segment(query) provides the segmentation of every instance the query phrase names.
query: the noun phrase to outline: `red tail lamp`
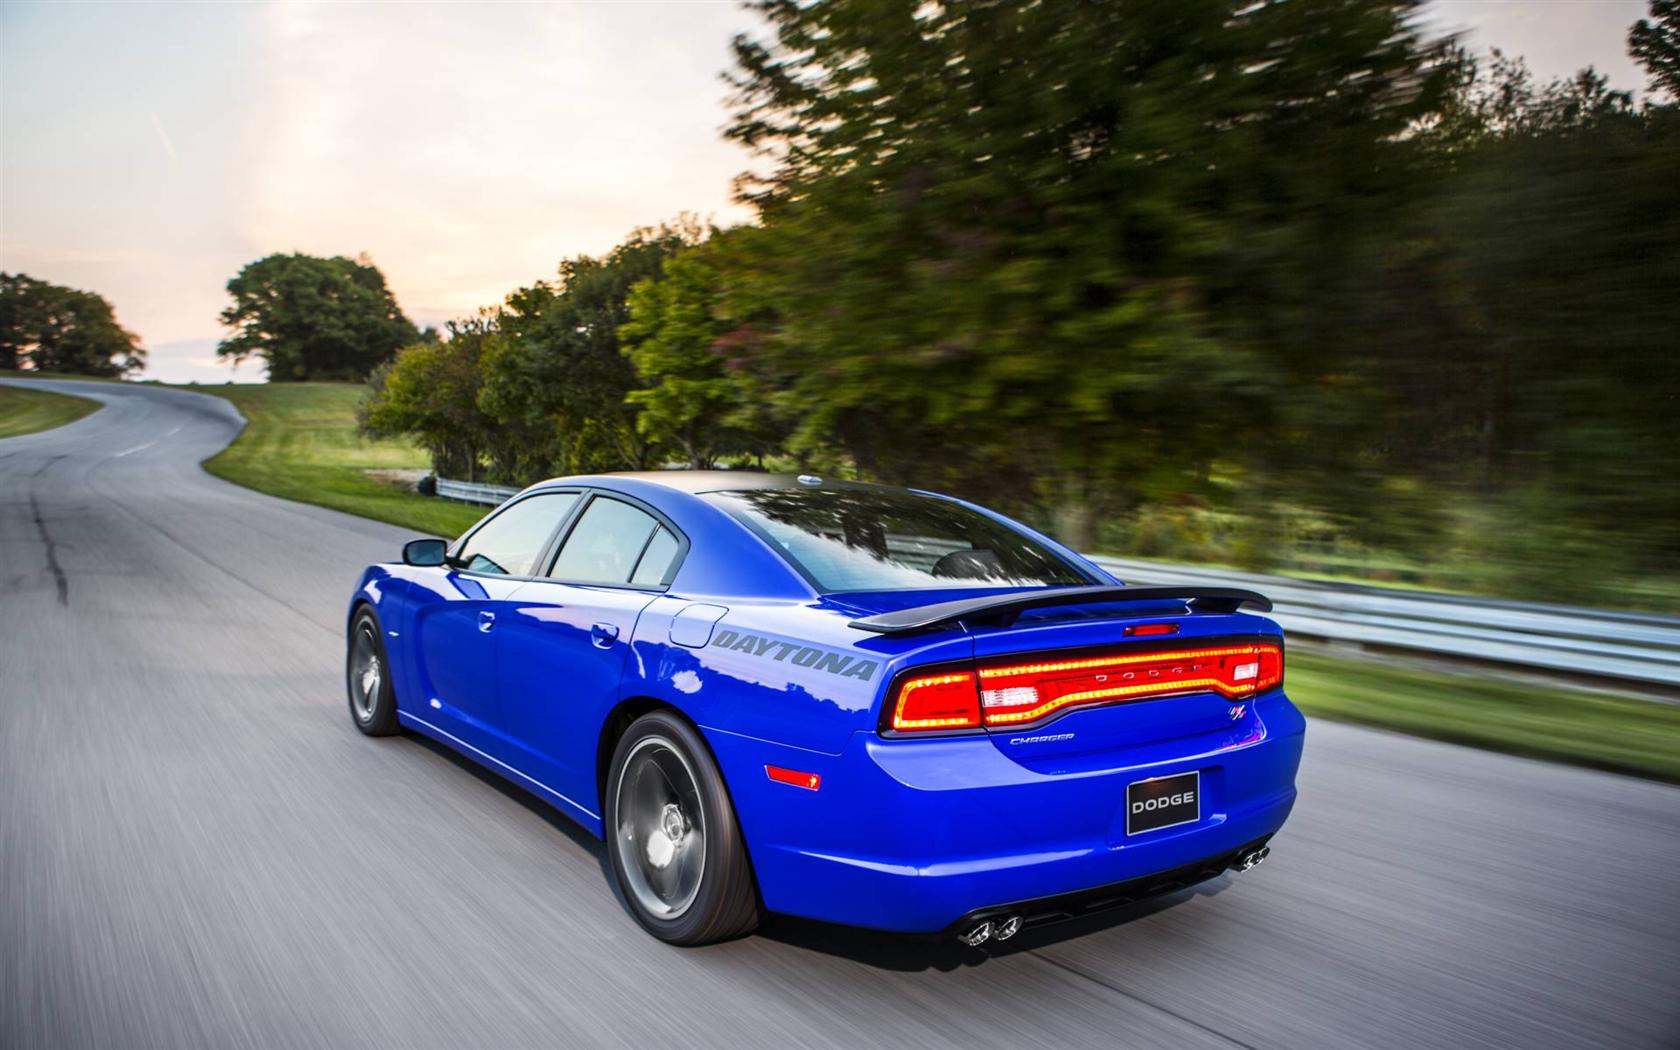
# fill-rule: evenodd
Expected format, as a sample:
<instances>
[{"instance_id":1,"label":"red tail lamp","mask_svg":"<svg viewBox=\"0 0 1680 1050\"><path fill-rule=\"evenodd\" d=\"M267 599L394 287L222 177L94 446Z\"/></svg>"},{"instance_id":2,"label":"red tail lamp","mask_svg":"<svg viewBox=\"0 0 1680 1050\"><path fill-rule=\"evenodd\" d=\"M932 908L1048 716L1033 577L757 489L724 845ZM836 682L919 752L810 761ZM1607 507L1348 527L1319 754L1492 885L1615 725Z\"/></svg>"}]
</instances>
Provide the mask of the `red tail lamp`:
<instances>
[{"instance_id":1,"label":"red tail lamp","mask_svg":"<svg viewBox=\"0 0 1680 1050\"><path fill-rule=\"evenodd\" d=\"M1252 643L1141 653L1122 652L980 667L977 671L955 670L904 679L894 700L891 728L899 732L944 731L984 727L1014 727L1036 723L1072 708L1106 705L1177 694L1215 692L1229 698L1246 697L1282 683L1283 649L1274 643ZM1136 626L1178 629L1177 624Z\"/></svg>"},{"instance_id":2,"label":"red tail lamp","mask_svg":"<svg viewBox=\"0 0 1680 1050\"><path fill-rule=\"evenodd\" d=\"M980 700L975 673L966 670L908 678L899 685L890 726L896 731L919 731L976 728L980 726Z\"/></svg>"}]
</instances>

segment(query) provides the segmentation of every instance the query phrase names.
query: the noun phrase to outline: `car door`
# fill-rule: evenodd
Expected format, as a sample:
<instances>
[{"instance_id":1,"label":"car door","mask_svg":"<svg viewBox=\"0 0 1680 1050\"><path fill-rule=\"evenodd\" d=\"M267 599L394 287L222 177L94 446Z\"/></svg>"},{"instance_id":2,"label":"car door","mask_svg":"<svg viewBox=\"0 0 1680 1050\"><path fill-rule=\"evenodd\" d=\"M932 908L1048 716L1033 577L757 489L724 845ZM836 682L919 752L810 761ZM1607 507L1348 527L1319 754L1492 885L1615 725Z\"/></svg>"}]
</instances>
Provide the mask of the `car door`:
<instances>
[{"instance_id":1,"label":"car door","mask_svg":"<svg viewBox=\"0 0 1680 1050\"><path fill-rule=\"evenodd\" d=\"M425 599L416 608L411 632L422 699L417 716L480 750L499 758L507 751L495 680L496 629L505 615L510 597L544 560L560 527L581 499L580 491L539 491L506 504L457 543Z\"/></svg>"},{"instance_id":2,"label":"car door","mask_svg":"<svg viewBox=\"0 0 1680 1050\"><path fill-rule=\"evenodd\" d=\"M587 811L594 812L597 731L606 713L615 702L638 615L666 587L687 545L675 528L650 508L621 495L596 492L573 519L545 578L524 583L512 596L512 613L502 627L498 660L500 696L518 758L509 761Z\"/></svg>"}]
</instances>

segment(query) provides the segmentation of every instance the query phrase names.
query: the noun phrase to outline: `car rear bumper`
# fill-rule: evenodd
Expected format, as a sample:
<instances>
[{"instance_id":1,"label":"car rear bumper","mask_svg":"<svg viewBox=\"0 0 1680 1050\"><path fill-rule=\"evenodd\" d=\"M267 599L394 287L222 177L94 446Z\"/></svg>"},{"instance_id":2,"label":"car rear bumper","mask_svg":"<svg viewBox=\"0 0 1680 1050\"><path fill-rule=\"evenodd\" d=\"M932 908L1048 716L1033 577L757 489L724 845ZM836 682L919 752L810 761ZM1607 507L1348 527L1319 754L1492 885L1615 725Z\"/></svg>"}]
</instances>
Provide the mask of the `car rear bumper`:
<instances>
[{"instance_id":1,"label":"car rear bumper","mask_svg":"<svg viewBox=\"0 0 1680 1050\"><path fill-rule=\"evenodd\" d=\"M706 729L731 790L766 908L813 919L892 931L931 933L1002 906L1084 893L1128 885L1124 895L1167 891L1188 882L1156 879L1169 873L1202 873L1275 834L1295 802L1294 781L1304 738L1304 719L1280 690L1254 700L1252 712L1232 730L1152 743L1132 749L1030 764L1011 758L986 736L894 741L859 732L837 756ZM1201 772L1202 814L1196 822L1139 834L1126 833L1124 803L1128 783L1194 770ZM766 764L818 775L821 784L815 791L768 780Z\"/></svg>"}]
</instances>

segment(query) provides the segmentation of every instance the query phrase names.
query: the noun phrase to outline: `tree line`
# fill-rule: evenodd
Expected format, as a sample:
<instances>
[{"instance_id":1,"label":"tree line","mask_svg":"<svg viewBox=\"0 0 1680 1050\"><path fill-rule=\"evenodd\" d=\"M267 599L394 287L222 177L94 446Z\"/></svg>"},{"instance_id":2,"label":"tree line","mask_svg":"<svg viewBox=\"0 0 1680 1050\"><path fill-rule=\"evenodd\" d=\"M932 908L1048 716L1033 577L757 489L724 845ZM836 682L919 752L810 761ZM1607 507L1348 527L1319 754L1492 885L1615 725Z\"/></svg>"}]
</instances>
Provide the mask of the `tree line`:
<instances>
[{"instance_id":1,"label":"tree line","mask_svg":"<svg viewBox=\"0 0 1680 1050\"><path fill-rule=\"evenodd\" d=\"M779 463L949 490L1017 511L1074 544L1146 545L1143 528L1235 520L1217 554L1259 566L1314 529L1375 549L1502 568L1501 589L1541 596L1595 598L1629 578L1680 571L1680 206L1680 88L1675 3L1659 0L1630 34L1630 50L1652 77L1643 105L1593 71L1539 83L1520 59L1425 37L1413 2L1087 4L1070 1L921 5L766 2L769 40L737 40L729 134L759 159L738 187L758 221L722 231L685 221L637 232L606 256L566 260L555 278L512 293L503 305L411 346L375 373L365 426L418 438L445 473L522 483L550 474L656 466Z\"/></svg>"}]
</instances>

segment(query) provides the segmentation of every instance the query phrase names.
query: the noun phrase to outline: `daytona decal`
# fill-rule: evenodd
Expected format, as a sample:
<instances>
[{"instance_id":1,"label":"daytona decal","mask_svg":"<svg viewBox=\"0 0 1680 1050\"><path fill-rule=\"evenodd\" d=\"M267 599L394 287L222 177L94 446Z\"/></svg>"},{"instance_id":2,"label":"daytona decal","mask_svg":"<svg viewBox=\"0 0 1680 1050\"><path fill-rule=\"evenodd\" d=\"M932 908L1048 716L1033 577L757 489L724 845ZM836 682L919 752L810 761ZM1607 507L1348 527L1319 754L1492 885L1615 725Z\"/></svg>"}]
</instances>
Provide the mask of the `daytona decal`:
<instances>
[{"instance_id":1,"label":"daytona decal","mask_svg":"<svg viewBox=\"0 0 1680 1050\"><path fill-rule=\"evenodd\" d=\"M877 668L877 662L809 646L796 642L784 642L765 637L723 629L715 634L710 647L729 649L796 665L865 681L871 680Z\"/></svg>"}]
</instances>

